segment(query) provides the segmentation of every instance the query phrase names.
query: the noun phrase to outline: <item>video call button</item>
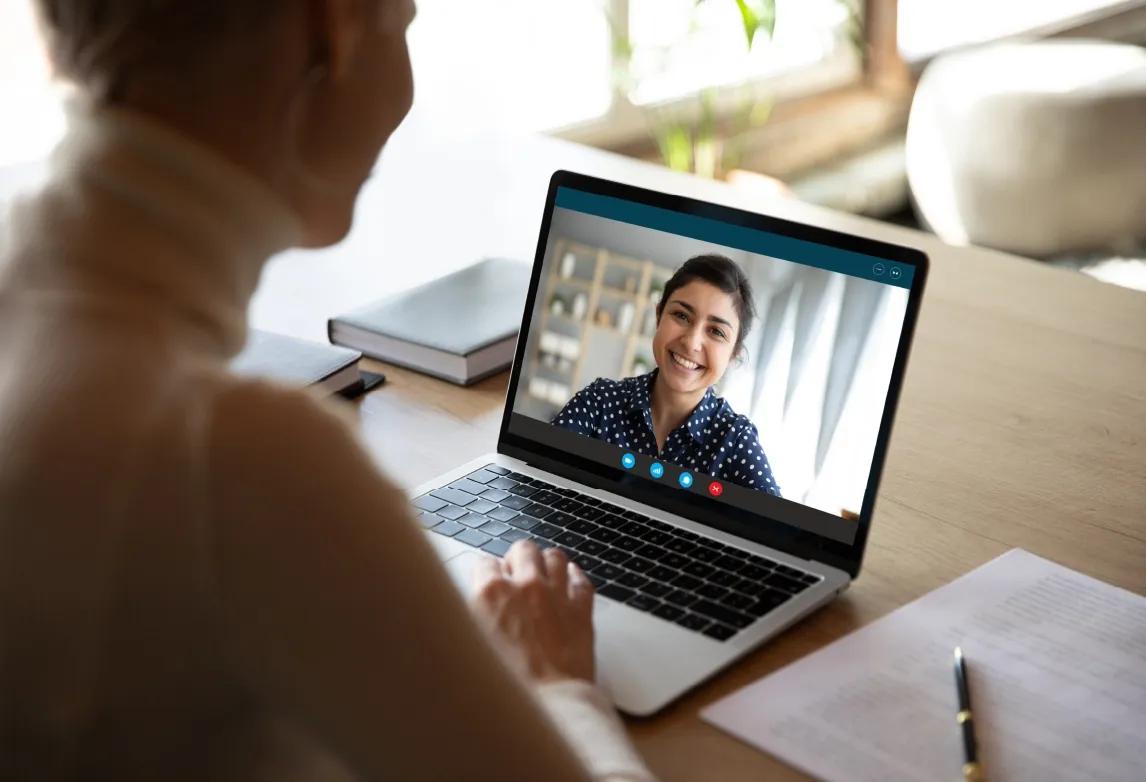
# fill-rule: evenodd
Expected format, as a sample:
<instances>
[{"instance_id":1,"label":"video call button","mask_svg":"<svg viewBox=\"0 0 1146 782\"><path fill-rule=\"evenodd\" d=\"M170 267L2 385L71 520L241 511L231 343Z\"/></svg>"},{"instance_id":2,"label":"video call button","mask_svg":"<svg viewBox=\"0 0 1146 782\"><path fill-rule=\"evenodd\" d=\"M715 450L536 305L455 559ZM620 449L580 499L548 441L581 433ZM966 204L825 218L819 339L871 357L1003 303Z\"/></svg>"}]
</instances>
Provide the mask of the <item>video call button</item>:
<instances>
[{"instance_id":1,"label":"video call button","mask_svg":"<svg viewBox=\"0 0 1146 782\"><path fill-rule=\"evenodd\" d=\"M875 263L872 270L874 275L881 276L885 273L886 269L885 265L882 263Z\"/></svg>"},{"instance_id":2,"label":"video call button","mask_svg":"<svg viewBox=\"0 0 1146 782\"><path fill-rule=\"evenodd\" d=\"M691 488L693 481L693 477L690 472L684 471L678 477L678 481L681 487L686 489Z\"/></svg>"},{"instance_id":3,"label":"video call button","mask_svg":"<svg viewBox=\"0 0 1146 782\"><path fill-rule=\"evenodd\" d=\"M715 497L721 496L723 492L723 485L718 481L713 481L708 485L708 490L711 495Z\"/></svg>"},{"instance_id":4,"label":"video call button","mask_svg":"<svg viewBox=\"0 0 1146 782\"><path fill-rule=\"evenodd\" d=\"M654 462L649 466L650 475L655 479L660 479L664 473L664 466L658 462Z\"/></svg>"},{"instance_id":5,"label":"video call button","mask_svg":"<svg viewBox=\"0 0 1146 782\"><path fill-rule=\"evenodd\" d=\"M890 267L889 276L892 279L899 279L902 274L902 269L896 266Z\"/></svg>"},{"instance_id":6,"label":"video call button","mask_svg":"<svg viewBox=\"0 0 1146 782\"><path fill-rule=\"evenodd\" d=\"M621 459L622 466L626 469L632 469L636 463L636 458L634 454L630 453L625 453Z\"/></svg>"}]
</instances>

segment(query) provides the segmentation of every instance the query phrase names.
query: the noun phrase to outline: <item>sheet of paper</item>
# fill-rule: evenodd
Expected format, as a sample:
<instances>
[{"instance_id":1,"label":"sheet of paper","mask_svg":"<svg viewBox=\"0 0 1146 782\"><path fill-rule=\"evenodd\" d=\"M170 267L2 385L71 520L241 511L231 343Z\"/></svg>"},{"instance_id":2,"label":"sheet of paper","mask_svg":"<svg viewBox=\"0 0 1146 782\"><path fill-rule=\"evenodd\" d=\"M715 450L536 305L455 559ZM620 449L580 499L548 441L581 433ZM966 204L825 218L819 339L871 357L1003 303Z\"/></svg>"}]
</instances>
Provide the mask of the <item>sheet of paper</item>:
<instances>
[{"instance_id":1,"label":"sheet of paper","mask_svg":"<svg viewBox=\"0 0 1146 782\"><path fill-rule=\"evenodd\" d=\"M1146 780L1146 599L1016 549L914 602L708 707L701 716L724 731L826 780L932 780L960 778L962 756L953 673L952 649L960 644L966 654L977 737L986 778L993 780Z\"/></svg>"}]
</instances>

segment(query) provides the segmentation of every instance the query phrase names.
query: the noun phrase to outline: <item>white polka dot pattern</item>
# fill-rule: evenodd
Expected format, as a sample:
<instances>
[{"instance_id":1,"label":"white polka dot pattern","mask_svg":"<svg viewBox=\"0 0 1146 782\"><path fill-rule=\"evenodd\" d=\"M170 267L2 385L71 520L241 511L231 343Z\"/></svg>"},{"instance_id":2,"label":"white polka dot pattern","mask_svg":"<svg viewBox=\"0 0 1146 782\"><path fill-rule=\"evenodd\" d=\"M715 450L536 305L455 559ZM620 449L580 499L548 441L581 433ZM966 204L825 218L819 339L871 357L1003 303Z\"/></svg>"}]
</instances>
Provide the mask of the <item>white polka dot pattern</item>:
<instances>
[{"instance_id":1,"label":"white polka dot pattern","mask_svg":"<svg viewBox=\"0 0 1146 782\"><path fill-rule=\"evenodd\" d=\"M758 436L757 428L746 416L735 413L727 402L710 388L688 419L667 437L663 451L658 452L653 430L650 393L656 374L656 370L648 374L618 381L601 377L575 394L551 422L559 427L609 443L735 484L781 496Z\"/></svg>"}]
</instances>

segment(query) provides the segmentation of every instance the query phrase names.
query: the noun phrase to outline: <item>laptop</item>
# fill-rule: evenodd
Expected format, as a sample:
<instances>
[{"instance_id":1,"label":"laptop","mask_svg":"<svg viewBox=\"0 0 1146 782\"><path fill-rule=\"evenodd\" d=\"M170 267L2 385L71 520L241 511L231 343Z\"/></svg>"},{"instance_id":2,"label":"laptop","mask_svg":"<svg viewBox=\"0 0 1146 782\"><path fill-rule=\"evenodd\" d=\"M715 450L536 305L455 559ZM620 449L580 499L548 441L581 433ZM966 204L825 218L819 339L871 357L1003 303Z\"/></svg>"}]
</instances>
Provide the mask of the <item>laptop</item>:
<instances>
[{"instance_id":1,"label":"laptop","mask_svg":"<svg viewBox=\"0 0 1146 782\"><path fill-rule=\"evenodd\" d=\"M594 582L599 681L622 712L648 716L840 594L859 573L928 266L927 258L916 250L560 170L551 179L496 450L417 487L412 494L416 515L462 588L477 557L502 555L519 539L562 549ZM660 446L650 430L655 385L703 366L693 361L672 369L657 364L677 360L657 337L667 318L688 325L686 294L703 288L669 285L686 259L717 256L740 267L751 286L756 317L740 352L688 417ZM728 316L719 327L695 329L699 339L732 339Z\"/></svg>"}]
</instances>

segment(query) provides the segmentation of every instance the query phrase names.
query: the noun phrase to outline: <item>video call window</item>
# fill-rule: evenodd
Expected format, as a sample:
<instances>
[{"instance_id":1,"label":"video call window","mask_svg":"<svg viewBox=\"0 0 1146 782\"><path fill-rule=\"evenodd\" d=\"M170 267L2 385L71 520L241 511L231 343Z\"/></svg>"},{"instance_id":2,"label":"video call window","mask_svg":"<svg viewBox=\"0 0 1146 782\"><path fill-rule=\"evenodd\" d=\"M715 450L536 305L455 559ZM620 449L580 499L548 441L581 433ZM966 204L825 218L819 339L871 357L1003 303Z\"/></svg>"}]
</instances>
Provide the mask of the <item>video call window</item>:
<instances>
[{"instance_id":1,"label":"video call window","mask_svg":"<svg viewBox=\"0 0 1146 782\"><path fill-rule=\"evenodd\" d=\"M557 206L554 211L513 412L700 474L805 505L853 521L861 510L908 300L909 288L895 282L901 270L878 264L873 276L887 276L888 282L840 273Z\"/></svg>"}]
</instances>

